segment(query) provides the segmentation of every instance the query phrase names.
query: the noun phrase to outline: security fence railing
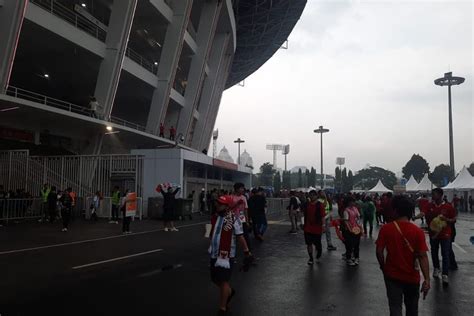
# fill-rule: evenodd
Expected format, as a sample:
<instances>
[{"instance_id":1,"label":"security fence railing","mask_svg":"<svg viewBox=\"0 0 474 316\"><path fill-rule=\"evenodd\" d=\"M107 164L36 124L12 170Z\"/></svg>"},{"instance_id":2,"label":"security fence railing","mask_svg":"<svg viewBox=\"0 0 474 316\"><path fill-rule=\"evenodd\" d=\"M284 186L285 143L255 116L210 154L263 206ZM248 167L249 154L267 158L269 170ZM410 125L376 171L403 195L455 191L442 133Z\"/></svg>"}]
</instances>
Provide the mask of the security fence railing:
<instances>
[{"instance_id":1,"label":"security fence railing","mask_svg":"<svg viewBox=\"0 0 474 316\"><path fill-rule=\"evenodd\" d=\"M143 57L129 47L127 47L125 54L125 55L145 69L154 74L157 74L158 68L158 63L152 62Z\"/></svg>"},{"instance_id":2,"label":"security fence railing","mask_svg":"<svg viewBox=\"0 0 474 316\"><path fill-rule=\"evenodd\" d=\"M112 197L105 197L100 200L99 207L95 212L99 218L112 218ZM88 197L84 199L86 200L85 205L88 207L84 209L85 211L85 219L91 219L93 201L93 197ZM142 197L137 197L137 209L135 217L141 220L144 216L143 211L143 201ZM123 218L123 213L119 210L119 218Z\"/></svg>"},{"instance_id":3,"label":"security fence railing","mask_svg":"<svg viewBox=\"0 0 474 316\"><path fill-rule=\"evenodd\" d=\"M289 198L267 198L267 211L269 215L280 215L285 213L290 200Z\"/></svg>"},{"instance_id":4,"label":"security fence railing","mask_svg":"<svg viewBox=\"0 0 474 316\"><path fill-rule=\"evenodd\" d=\"M7 222L10 220L17 220L39 218L42 216L42 200L39 198L27 198L23 199L0 199L0 220Z\"/></svg>"},{"instance_id":5,"label":"security fence railing","mask_svg":"<svg viewBox=\"0 0 474 316\"><path fill-rule=\"evenodd\" d=\"M89 20L58 2L53 0L30 0L30 2L46 10L62 19L71 24L77 28L87 33L101 41L105 42L107 32Z\"/></svg>"}]
</instances>

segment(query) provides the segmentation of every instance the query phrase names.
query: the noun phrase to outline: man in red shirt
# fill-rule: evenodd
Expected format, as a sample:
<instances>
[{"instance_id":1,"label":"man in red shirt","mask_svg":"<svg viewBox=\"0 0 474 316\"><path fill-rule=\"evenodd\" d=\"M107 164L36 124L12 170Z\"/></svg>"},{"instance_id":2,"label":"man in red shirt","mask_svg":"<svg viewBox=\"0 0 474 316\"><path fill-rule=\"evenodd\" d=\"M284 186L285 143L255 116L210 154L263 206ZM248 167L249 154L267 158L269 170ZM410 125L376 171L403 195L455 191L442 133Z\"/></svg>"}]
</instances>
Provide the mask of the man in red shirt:
<instances>
[{"instance_id":1,"label":"man in red shirt","mask_svg":"<svg viewBox=\"0 0 474 316\"><path fill-rule=\"evenodd\" d=\"M310 201L307 206L304 212L304 228L303 226L305 242L307 246L308 254L309 256L308 265L314 265L313 250L313 244L316 248L317 253L316 257L316 261L318 264L322 253L322 249L321 236L324 230L324 219L326 215L326 211L324 205L318 201L318 195L316 190L311 190L309 193Z\"/></svg>"},{"instance_id":2,"label":"man in red shirt","mask_svg":"<svg viewBox=\"0 0 474 316\"><path fill-rule=\"evenodd\" d=\"M419 266L423 274L424 280L421 291L424 293L424 299L430 289L429 264L427 253L428 249L425 238L424 232L418 227L409 221L414 210L414 205L408 198L401 196L395 196L392 204L397 218L392 222L382 226L376 244L376 255L385 279L386 288L390 311L391 316L402 316L402 302L405 301L406 313L407 316L414 315L418 315L418 304L420 288L420 277Z\"/></svg>"},{"instance_id":3,"label":"man in red shirt","mask_svg":"<svg viewBox=\"0 0 474 316\"><path fill-rule=\"evenodd\" d=\"M164 137L162 138L166 137L164 135L165 128L163 123L160 123L159 130L159 137Z\"/></svg>"},{"instance_id":4,"label":"man in red shirt","mask_svg":"<svg viewBox=\"0 0 474 316\"><path fill-rule=\"evenodd\" d=\"M423 194L418 200L418 205L420 212L425 213L426 213L429 208L430 204L430 202L428 198L427 198L425 194ZM423 225L424 223L424 217L421 217L422 223Z\"/></svg>"},{"instance_id":5,"label":"man in red shirt","mask_svg":"<svg viewBox=\"0 0 474 316\"><path fill-rule=\"evenodd\" d=\"M173 140L174 142L176 134L176 130L172 125L170 128L170 140Z\"/></svg>"},{"instance_id":6,"label":"man in red shirt","mask_svg":"<svg viewBox=\"0 0 474 316\"><path fill-rule=\"evenodd\" d=\"M451 224L456 222L456 212L452 205L443 201L443 197L444 191L440 188L436 188L432 190L432 202L426 210L426 213L421 211L420 215L425 217L429 228L431 251L433 266L434 268L433 277L439 279L440 275L439 249L441 246L442 262L442 279L444 284L448 285L448 277L450 260L450 256L452 245L452 226ZM432 229L439 225L431 225L432 222L436 217L438 222L439 220L447 223L439 232Z\"/></svg>"},{"instance_id":7,"label":"man in red shirt","mask_svg":"<svg viewBox=\"0 0 474 316\"><path fill-rule=\"evenodd\" d=\"M382 206L383 212L382 210L384 221L385 223L389 223L396 219L396 214L392 206L392 196L393 196L391 192L387 192L382 198Z\"/></svg>"}]
</instances>

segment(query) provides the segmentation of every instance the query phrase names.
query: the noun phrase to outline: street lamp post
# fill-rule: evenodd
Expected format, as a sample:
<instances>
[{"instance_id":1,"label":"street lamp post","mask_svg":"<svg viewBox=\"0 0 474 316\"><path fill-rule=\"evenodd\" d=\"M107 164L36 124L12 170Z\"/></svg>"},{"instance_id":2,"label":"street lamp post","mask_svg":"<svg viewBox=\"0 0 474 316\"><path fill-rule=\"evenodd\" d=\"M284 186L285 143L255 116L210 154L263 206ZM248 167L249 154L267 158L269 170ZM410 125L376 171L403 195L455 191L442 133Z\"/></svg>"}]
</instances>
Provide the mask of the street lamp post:
<instances>
[{"instance_id":1,"label":"street lamp post","mask_svg":"<svg viewBox=\"0 0 474 316\"><path fill-rule=\"evenodd\" d=\"M453 135L452 112L451 88L454 85L458 85L462 84L466 79L462 77L453 77L452 72L444 73L444 77L439 78L434 81L435 85L444 86L448 86L448 98L449 120L449 151L450 159L451 177L451 181L455 175L454 154Z\"/></svg>"},{"instance_id":2,"label":"street lamp post","mask_svg":"<svg viewBox=\"0 0 474 316\"><path fill-rule=\"evenodd\" d=\"M245 141L239 138L233 142L238 144L238 157L237 162L238 160L238 165L240 165L240 144L245 142Z\"/></svg>"},{"instance_id":3,"label":"street lamp post","mask_svg":"<svg viewBox=\"0 0 474 316\"><path fill-rule=\"evenodd\" d=\"M319 126L319 128L315 130L314 129L314 133L319 133L320 135L321 156L321 188L322 190L324 186L324 182L323 163L323 134L329 132L329 129L326 129L322 127L324 126Z\"/></svg>"}]
</instances>

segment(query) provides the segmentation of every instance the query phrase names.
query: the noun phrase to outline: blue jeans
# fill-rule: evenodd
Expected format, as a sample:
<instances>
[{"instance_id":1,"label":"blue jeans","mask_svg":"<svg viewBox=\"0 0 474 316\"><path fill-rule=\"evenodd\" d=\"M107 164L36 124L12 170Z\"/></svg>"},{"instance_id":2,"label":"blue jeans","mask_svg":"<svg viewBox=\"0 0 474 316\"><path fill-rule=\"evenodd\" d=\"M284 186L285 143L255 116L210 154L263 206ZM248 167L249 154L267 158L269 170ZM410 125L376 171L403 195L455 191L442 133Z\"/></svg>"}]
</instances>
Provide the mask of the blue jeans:
<instances>
[{"instance_id":1,"label":"blue jeans","mask_svg":"<svg viewBox=\"0 0 474 316\"><path fill-rule=\"evenodd\" d=\"M253 226L254 231L254 235L257 236L258 235L263 236L267 228L267 220L265 214L260 214L253 217L253 222L254 228Z\"/></svg>"},{"instance_id":2,"label":"blue jeans","mask_svg":"<svg viewBox=\"0 0 474 316\"><path fill-rule=\"evenodd\" d=\"M439 257L438 255L440 246L441 246L442 264L442 275L448 275L449 271L450 258L450 254L452 245L451 239L434 239L430 238L431 252L432 260L434 268L439 269L440 267Z\"/></svg>"}]
</instances>

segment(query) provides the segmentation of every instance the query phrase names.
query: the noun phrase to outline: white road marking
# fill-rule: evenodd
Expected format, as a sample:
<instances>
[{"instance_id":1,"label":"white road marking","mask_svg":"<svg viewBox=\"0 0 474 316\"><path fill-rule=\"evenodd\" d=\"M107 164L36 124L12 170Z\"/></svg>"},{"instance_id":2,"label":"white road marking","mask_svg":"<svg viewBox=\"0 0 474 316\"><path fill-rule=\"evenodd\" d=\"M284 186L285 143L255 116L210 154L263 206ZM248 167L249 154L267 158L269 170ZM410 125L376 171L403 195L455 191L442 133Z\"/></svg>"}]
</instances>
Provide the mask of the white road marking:
<instances>
[{"instance_id":1,"label":"white road marking","mask_svg":"<svg viewBox=\"0 0 474 316\"><path fill-rule=\"evenodd\" d=\"M44 246L35 247L12 250L0 252L0 255L4 255L8 254L25 252L44 249L73 245L91 242L111 239L127 237L129 236L145 234L163 231L165 230L162 228L160 229L150 230L148 231L138 232L127 235L117 235L111 236L92 239L76 241L65 243L55 244ZM177 228L183 228L201 225L209 222L207 221L203 222L200 222L181 226L177 226Z\"/></svg>"},{"instance_id":2,"label":"white road marking","mask_svg":"<svg viewBox=\"0 0 474 316\"><path fill-rule=\"evenodd\" d=\"M88 267L102 264L106 263L111 262L122 260L130 258L144 255L163 251L163 249L157 249L149 251L148 251L131 255L115 258L97 262L87 264L73 267L72 269L77 270L75 269L80 269Z\"/></svg>"},{"instance_id":3,"label":"white road marking","mask_svg":"<svg viewBox=\"0 0 474 316\"><path fill-rule=\"evenodd\" d=\"M176 265L171 266L167 269L162 268L145 273L138 276L139 277L141 278L146 277L152 276L163 272L165 271L174 270L182 267L184 265L180 264L176 264Z\"/></svg>"},{"instance_id":4,"label":"white road marking","mask_svg":"<svg viewBox=\"0 0 474 316\"><path fill-rule=\"evenodd\" d=\"M466 251L456 243L455 242L451 243L462 252L465 254L467 254L467 251Z\"/></svg>"}]
</instances>

